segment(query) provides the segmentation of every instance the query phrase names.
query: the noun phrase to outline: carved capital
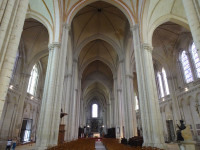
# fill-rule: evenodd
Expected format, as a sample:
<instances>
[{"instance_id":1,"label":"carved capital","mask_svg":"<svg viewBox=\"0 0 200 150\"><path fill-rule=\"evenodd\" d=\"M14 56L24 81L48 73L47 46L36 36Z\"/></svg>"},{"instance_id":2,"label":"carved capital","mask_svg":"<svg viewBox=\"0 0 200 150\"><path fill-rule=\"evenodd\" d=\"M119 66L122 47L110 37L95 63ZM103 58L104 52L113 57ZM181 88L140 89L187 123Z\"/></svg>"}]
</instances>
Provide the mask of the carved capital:
<instances>
[{"instance_id":1,"label":"carved capital","mask_svg":"<svg viewBox=\"0 0 200 150\"><path fill-rule=\"evenodd\" d=\"M146 43L142 43L141 46L142 49L145 50L150 51L148 52L152 53L153 49L152 45L151 47L150 44Z\"/></svg>"},{"instance_id":2,"label":"carved capital","mask_svg":"<svg viewBox=\"0 0 200 150\"><path fill-rule=\"evenodd\" d=\"M132 78L135 76L128 74L126 74L126 78L134 79Z\"/></svg>"},{"instance_id":3,"label":"carved capital","mask_svg":"<svg viewBox=\"0 0 200 150\"><path fill-rule=\"evenodd\" d=\"M72 77L72 74L67 74L67 76L66 74L67 78Z\"/></svg>"},{"instance_id":4,"label":"carved capital","mask_svg":"<svg viewBox=\"0 0 200 150\"><path fill-rule=\"evenodd\" d=\"M139 24L137 24L133 26L129 29L132 31L140 30L139 29Z\"/></svg>"},{"instance_id":5,"label":"carved capital","mask_svg":"<svg viewBox=\"0 0 200 150\"><path fill-rule=\"evenodd\" d=\"M72 29L71 28L71 26L65 22L64 24L63 22L63 28L67 29L68 30Z\"/></svg>"},{"instance_id":6,"label":"carved capital","mask_svg":"<svg viewBox=\"0 0 200 150\"><path fill-rule=\"evenodd\" d=\"M121 92L123 90L121 89L117 89L117 92Z\"/></svg>"},{"instance_id":7,"label":"carved capital","mask_svg":"<svg viewBox=\"0 0 200 150\"><path fill-rule=\"evenodd\" d=\"M54 42L50 44L49 43L48 49L49 47L49 51L51 50L55 50L53 49L58 48L59 49L61 45L61 43L59 42Z\"/></svg>"}]
</instances>

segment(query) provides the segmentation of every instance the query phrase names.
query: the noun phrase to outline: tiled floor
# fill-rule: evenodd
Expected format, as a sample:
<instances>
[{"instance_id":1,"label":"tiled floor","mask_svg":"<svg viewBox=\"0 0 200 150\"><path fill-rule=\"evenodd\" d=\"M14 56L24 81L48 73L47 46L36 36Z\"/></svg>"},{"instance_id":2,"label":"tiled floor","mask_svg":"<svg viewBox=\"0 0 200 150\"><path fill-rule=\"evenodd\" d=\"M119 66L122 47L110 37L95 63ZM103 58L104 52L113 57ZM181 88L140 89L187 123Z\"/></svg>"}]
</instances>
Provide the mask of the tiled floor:
<instances>
[{"instance_id":1,"label":"tiled floor","mask_svg":"<svg viewBox=\"0 0 200 150\"><path fill-rule=\"evenodd\" d=\"M33 150L31 149L35 146L35 142L34 144L31 145L33 146L29 146L28 144L20 146L17 146L15 150Z\"/></svg>"},{"instance_id":2,"label":"tiled floor","mask_svg":"<svg viewBox=\"0 0 200 150\"><path fill-rule=\"evenodd\" d=\"M95 145L96 150L106 150L105 147L101 141L97 141L96 140Z\"/></svg>"},{"instance_id":3,"label":"tiled floor","mask_svg":"<svg viewBox=\"0 0 200 150\"><path fill-rule=\"evenodd\" d=\"M16 150L32 150L32 148L33 148L35 144L34 144L31 146L27 145L19 146L16 147ZM96 141L95 146L96 150L106 150L104 146L101 141ZM169 150L179 150L179 148L177 144L174 144L170 143L172 144L167 144L169 148Z\"/></svg>"}]
</instances>

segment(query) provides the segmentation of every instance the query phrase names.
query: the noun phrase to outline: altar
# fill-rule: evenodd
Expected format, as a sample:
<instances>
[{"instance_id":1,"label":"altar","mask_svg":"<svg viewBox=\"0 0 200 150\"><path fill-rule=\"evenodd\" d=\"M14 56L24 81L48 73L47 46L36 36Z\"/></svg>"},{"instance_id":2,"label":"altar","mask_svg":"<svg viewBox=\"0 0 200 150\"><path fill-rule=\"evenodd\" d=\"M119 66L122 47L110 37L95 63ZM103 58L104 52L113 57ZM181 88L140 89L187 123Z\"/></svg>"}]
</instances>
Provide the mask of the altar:
<instances>
[{"instance_id":1,"label":"altar","mask_svg":"<svg viewBox=\"0 0 200 150\"><path fill-rule=\"evenodd\" d=\"M93 135L94 138L97 137L99 138L100 137L100 133L96 132L94 132Z\"/></svg>"}]
</instances>

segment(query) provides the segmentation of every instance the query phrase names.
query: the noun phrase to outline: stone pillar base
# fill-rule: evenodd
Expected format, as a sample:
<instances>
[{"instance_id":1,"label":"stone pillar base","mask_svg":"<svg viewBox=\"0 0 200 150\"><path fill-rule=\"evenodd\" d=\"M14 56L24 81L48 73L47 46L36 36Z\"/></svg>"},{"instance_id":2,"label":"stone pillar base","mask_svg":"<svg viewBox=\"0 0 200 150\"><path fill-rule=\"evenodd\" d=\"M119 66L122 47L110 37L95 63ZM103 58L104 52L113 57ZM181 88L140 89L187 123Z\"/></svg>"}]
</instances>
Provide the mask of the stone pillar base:
<instances>
[{"instance_id":1,"label":"stone pillar base","mask_svg":"<svg viewBox=\"0 0 200 150\"><path fill-rule=\"evenodd\" d=\"M195 146L196 142L194 141L180 141L182 142L178 143L180 150L196 150Z\"/></svg>"},{"instance_id":2,"label":"stone pillar base","mask_svg":"<svg viewBox=\"0 0 200 150\"><path fill-rule=\"evenodd\" d=\"M46 150L48 148L46 146L42 146L38 147L36 146L31 150Z\"/></svg>"}]
</instances>

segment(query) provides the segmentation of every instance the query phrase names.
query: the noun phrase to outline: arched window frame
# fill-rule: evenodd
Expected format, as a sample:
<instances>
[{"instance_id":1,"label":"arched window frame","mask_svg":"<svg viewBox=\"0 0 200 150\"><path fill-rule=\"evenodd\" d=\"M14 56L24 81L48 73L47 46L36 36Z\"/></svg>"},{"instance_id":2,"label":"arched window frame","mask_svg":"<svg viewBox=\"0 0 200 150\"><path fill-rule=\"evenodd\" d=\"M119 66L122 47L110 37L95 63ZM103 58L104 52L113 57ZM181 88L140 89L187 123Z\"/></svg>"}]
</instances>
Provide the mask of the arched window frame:
<instances>
[{"instance_id":1,"label":"arched window frame","mask_svg":"<svg viewBox=\"0 0 200 150\"><path fill-rule=\"evenodd\" d=\"M35 96L36 94L38 84L39 76L39 67L38 69L39 63L36 63L33 67L32 71L31 72L31 77L30 75L27 91L28 93ZM34 76L36 76L35 78L35 82L34 80Z\"/></svg>"},{"instance_id":2,"label":"arched window frame","mask_svg":"<svg viewBox=\"0 0 200 150\"><path fill-rule=\"evenodd\" d=\"M200 73L199 76L196 68L196 64L193 57L192 48L193 42L194 44L193 40L190 40L188 43L188 48L185 49L180 51L179 57L181 69L181 73L183 78L183 82L184 84L188 84L197 80L200 78ZM182 63L182 61L181 56L183 51L185 51L188 58L192 74L193 80L194 81L188 82L186 80L184 70Z\"/></svg>"},{"instance_id":3,"label":"arched window frame","mask_svg":"<svg viewBox=\"0 0 200 150\"><path fill-rule=\"evenodd\" d=\"M200 72L198 73L195 61L193 56L192 47L194 43L192 40L189 45L189 54L191 65L193 75L193 79L196 80L200 78ZM198 53L197 54L198 56Z\"/></svg>"},{"instance_id":4,"label":"arched window frame","mask_svg":"<svg viewBox=\"0 0 200 150\"><path fill-rule=\"evenodd\" d=\"M98 118L99 114L99 105L97 103L93 103L91 106L91 117L94 118ZM93 117L93 106L96 105L97 107L97 117Z\"/></svg>"},{"instance_id":5,"label":"arched window frame","mask_svg":"<svg viewBox=\"0 0 200 150\"><path fill-rule=\"evenodd\" d=\"M192 65L193 66L191 62L191 59L190 54L187 49L184 49L180 51L179 57L181 69L183 77L184 83L187 84L188 84L194 81L194 76L193 69ZM185 71L185 70L183 66L182 55L185 50L185 53L187 57L189 63L192 76L192 81L188 82L186 78Z\"/></svg>"},{"instance_id":6,"label":"arched window frame","mask_svg":"<svg viewBox=\"0 0 200 150\"><path fill-rule=\"evenodd\" d=\"M169 87L167 79L167 75L165 70L162 66L161 71L155 71L156 73L155 72L156 84L159 98L162 98L170 94Z\"/></svg>"}]
</instances>

